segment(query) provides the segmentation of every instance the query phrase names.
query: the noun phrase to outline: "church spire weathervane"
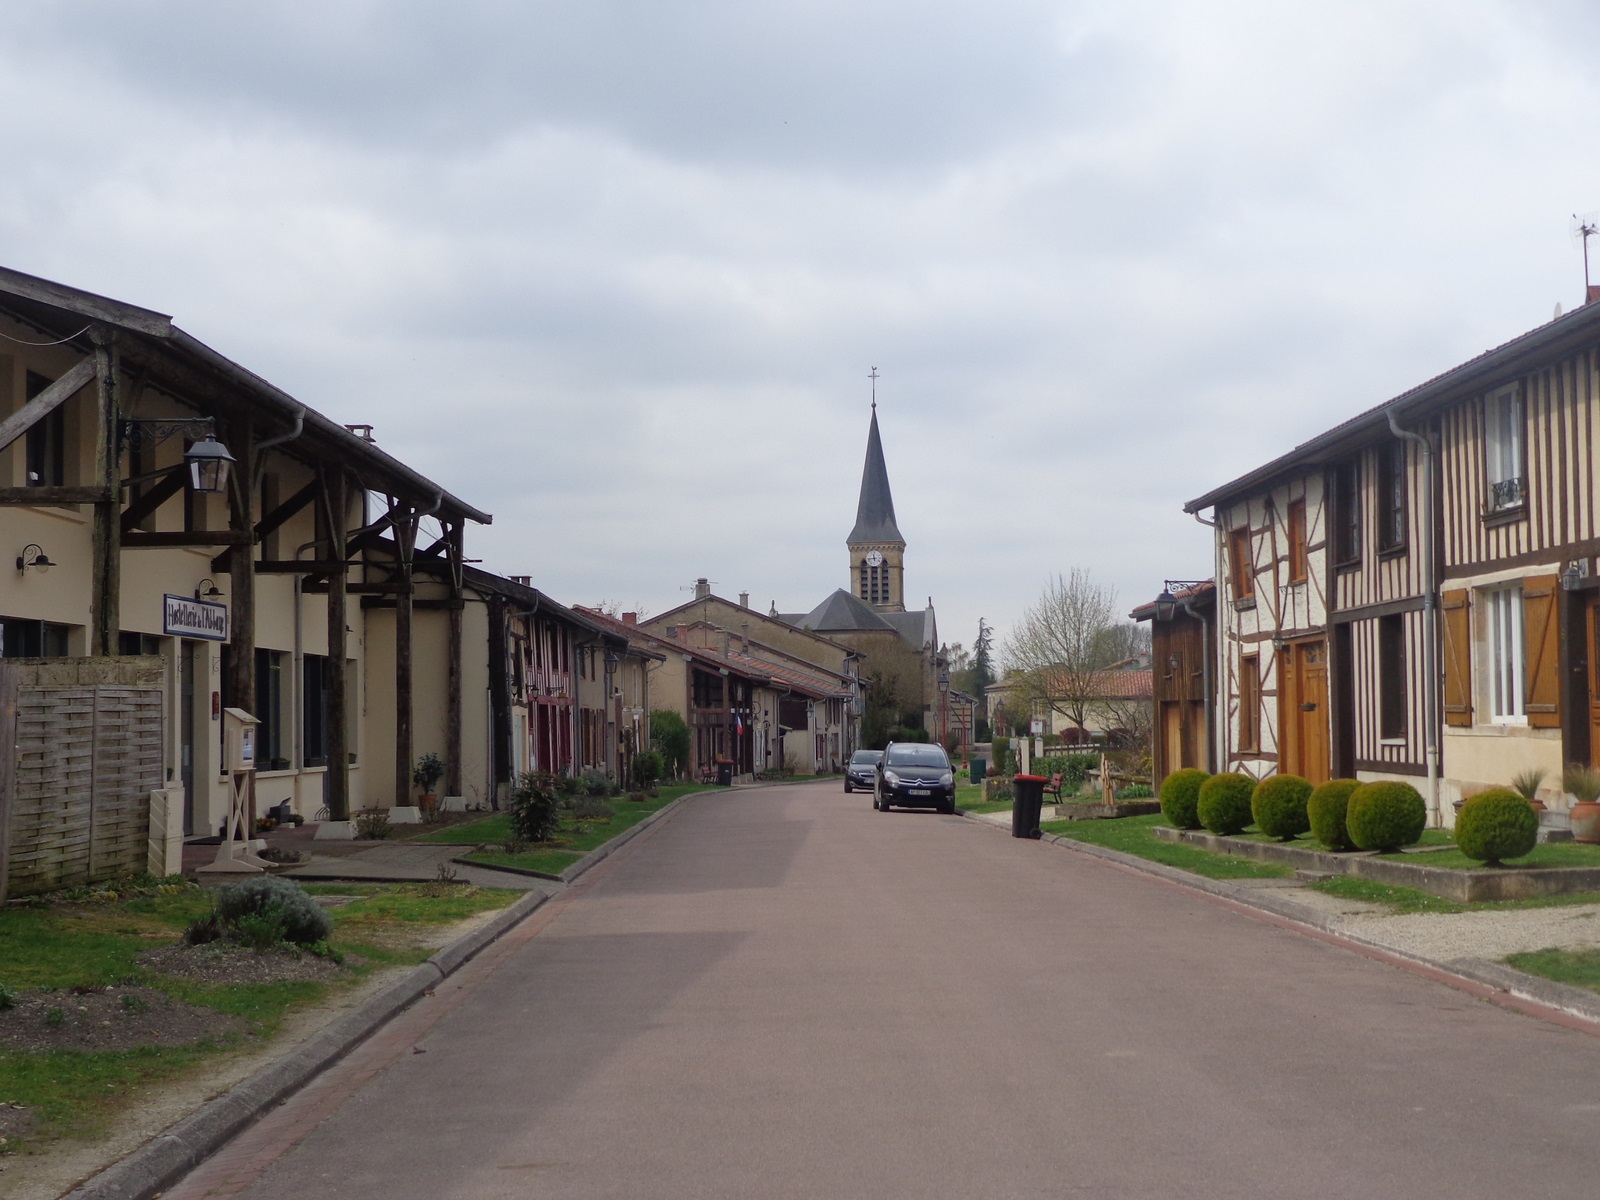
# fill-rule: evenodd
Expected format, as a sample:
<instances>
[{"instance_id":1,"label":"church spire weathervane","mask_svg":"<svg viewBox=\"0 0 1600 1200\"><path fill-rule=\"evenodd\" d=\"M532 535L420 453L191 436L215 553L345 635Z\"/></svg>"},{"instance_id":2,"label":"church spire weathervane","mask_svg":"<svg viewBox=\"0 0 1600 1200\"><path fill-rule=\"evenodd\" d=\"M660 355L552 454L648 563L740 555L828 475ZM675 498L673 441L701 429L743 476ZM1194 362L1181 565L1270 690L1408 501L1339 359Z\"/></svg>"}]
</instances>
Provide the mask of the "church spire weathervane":
<instances>
[{"instance_id":1,"label":"church spire weathervane","mask_svg":"<svg viewBox=\"0 0 1600 1200\"><path fill-rule=\"evenodd\" d=\"M869 379L871 380L872 394L871 392L872 399L871 404L873 413L875 414L876 407L875 388L876 380L879 376L876 367L872 366L869 373Z\"/></svg>"}]
</instances>

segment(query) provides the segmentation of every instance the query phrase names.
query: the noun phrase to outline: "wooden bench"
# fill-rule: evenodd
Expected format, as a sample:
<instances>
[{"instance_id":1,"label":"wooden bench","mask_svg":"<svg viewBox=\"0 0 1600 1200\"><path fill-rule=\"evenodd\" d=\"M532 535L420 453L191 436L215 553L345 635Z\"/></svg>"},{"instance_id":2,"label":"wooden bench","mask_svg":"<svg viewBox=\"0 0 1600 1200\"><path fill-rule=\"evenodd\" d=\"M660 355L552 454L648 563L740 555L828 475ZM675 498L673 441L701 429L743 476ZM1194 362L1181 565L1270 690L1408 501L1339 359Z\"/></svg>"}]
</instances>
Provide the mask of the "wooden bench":
<instances>
[{"instance_id":1,"label":"wooden bench","mask_svg":"<svg viewBox=\"0 0 1600 1200\"><path fill-rule=\"evenodd\" d=\"M1043 787L1042 792L1046 795L1054 796L1057 802L1061 802L1063 776L1060 772L1051 775L1047 784Z\"/></svg>"}]
</instances>

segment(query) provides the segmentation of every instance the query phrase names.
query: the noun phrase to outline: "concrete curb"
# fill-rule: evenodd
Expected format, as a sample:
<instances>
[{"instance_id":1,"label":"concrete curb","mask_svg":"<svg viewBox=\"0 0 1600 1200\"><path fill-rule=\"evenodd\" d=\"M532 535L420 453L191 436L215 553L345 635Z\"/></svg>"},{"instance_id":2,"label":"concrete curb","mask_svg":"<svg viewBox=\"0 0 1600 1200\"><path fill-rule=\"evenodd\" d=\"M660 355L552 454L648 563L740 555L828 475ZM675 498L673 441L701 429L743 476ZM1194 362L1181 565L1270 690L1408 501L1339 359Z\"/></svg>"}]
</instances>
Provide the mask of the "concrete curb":
<instances>
[{"instance_id":1,"label":"concrete curb","mask_svg":"<svg viewBox=\"0 0 1600 1200\"><path fill-rule=\"evenodd\" d=\"M528 892L484 925L453 942L282 1057L265 1066L169 1128L137 1150L65 1193L61 1200L147 1200L193 1169L249 1124L365 1040L373 1032L546 902L551 897Z\"/></svg>"},{"instance_id":2,"label":"concrete curb","mask_svg":"<svg viewBox=\"0 0 1600 1200\"><path fill-rule=\"evenodd\" d=\"M1140 857L1045 832L1039 840L1140 871L1178 885L1265 912L1336 939L1535 1002L1600 1024L1600 994L1526 974L1501 964L1478 958L1461 958L1444 962L1425 958L1352 933L1337 926L1334 919L1268 891L1248 888L1198 875ZM976 814L961 812L968 819L1010 836L1009 830Z\"/></svg>"}]
</instances>

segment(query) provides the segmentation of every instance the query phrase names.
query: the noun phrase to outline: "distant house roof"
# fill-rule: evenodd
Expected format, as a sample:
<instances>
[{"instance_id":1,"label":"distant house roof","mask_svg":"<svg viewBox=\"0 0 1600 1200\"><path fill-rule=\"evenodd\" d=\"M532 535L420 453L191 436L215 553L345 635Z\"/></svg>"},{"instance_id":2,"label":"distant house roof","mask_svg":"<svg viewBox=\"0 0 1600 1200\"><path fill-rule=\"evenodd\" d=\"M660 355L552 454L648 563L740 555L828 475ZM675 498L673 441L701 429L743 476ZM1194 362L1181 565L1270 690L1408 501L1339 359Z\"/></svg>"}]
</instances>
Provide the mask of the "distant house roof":
<instances>
[{"instance_id":1,"label":"distant house roof","mask_svg":"<svg viewBox=\"0 0 1600 1200\"><path fill-rule=\"evenodd\" d=\"M1131 699L1150 699L1153 695L1153 671L1148 667L1128 667L1101 671L1095 676L1088 698L1092 700ZM1002 680L985 687L985 693L1004 697L1014 685Z\"/></svg>"},{"instance_id":2,"label":"distant house roof","mask_svg":"<svg viewBox=\"0 0 1600 1200\"><path fill-rule=\"evenodd\" d=\"M905 543L897 526L876 413L874 406L870 426L855 525L847 539L848 543Z\"/></svg>"}]
</instances>

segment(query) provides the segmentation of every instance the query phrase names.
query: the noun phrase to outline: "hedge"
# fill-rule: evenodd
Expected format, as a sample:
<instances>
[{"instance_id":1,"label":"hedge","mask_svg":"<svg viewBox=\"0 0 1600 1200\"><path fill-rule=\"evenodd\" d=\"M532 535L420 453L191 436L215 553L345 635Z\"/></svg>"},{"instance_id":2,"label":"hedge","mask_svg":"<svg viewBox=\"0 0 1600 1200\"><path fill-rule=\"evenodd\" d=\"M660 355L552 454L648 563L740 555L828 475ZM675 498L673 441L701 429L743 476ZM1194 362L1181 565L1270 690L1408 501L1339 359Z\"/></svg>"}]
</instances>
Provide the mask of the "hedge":
<instances>
[{"instance_id":1,"label":"hedge","mask_svg":"<svg viewBox=\"0 0 1600 1200\"><path fill-rule=\"evenodd\" d=\"M1199 791L1209 777L1208 772L1195 768L1176 770L1163 781L1160 791L1160 801L1163 814L1169 823L1179 829L1197 829L1202 826L1196 811Z\"/></svg>"},{"instance_id":2,"label":"hedge","mask_svg":"<svg viewBox=\"0 0 1600 1200\"><path fill-rule=\"evenodd\" d=\"M1197 816L1207 830L1220 836L1228 836L1242 832L1252 821L1251 799L1255 788L1255 780L1247 775L1235 772L1225 772L1213 776L1200 787L1196 806Z\"/></svg>"},{"instance_id":3,"label":"hedge","mask_svg":"<svg viewBox=\"0 0 1600 1200\"><path fill-rule=\"evenodd\" d=\"M1290 841L1311 828L1307 810L1307 801L1313 789L1309 781L1297 775L1279 774L1264 779L1256 785L1250 802L1255 823L1262 833L1283 841Z\"/></svg>"},{"instance_id":4,"label":"hedge","mask_svg":"<svg viewBox=\"0 0 1600 1200\"><path fill-rule=\"evenodd\" d=\"M1356 779L1333 779L1315 788L1307 800L1307 812L1311 833L1328 850L1345 851L1354 850L1346 825L1347 806L1351 794L1362 785Z\"/></svg>"},{"instance_id":5,"label":"hedge","mask_svg":"<svg viewBox=\"0 0 1600 1200\"><path fill-rule=\"evenodd\" d=\"M1426 824L1426 805L1417 789L1407 783L1395 781L1380 781L1361 785L1350 794L1346 814L1346 824L1350 839L1358 850L1394 851L1418 841Z\"/></svg>"},{"instance_id":6,"label":"hedge","mask_svg":"<svg viewBox=\"0 0 1600 1200\"><path fill-rule=\"evenodd\" d=\"M1457 847L1467 857L1496 866L1505 859L1519 858L1529 853L1537 843L1538 817L1529 801L1512 789L1496 788L1478 794L1465 801L1457 816L1454 836Z\"/></svg>"}]
</instances>

